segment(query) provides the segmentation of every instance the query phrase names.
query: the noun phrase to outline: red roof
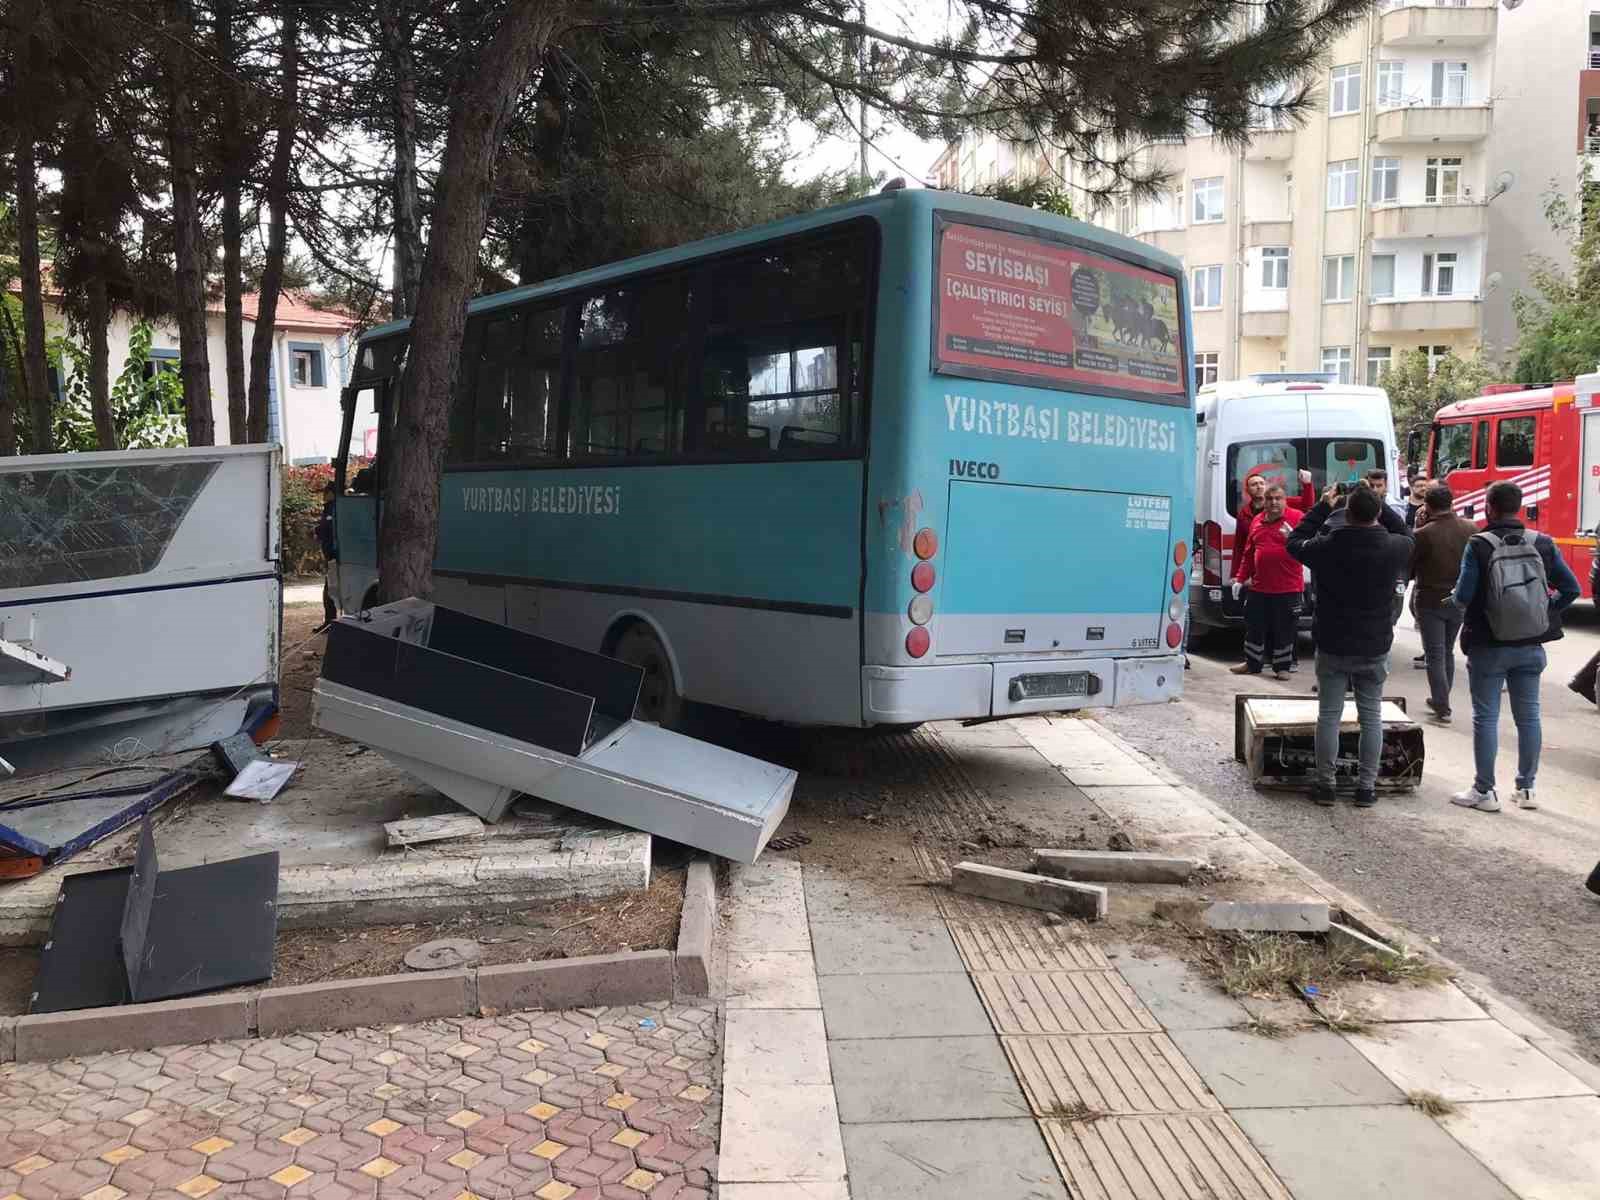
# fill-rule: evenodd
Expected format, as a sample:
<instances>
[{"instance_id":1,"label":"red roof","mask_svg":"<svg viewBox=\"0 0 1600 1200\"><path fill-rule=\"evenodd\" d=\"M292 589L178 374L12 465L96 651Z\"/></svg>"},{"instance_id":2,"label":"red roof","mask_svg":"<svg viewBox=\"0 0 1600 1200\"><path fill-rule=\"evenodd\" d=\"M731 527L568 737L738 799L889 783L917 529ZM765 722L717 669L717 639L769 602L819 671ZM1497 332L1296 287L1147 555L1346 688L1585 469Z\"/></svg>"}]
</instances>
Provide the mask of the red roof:
<instances>
[{"instance_id":1,"label":"red roof","mask_svg":"<svg viewBox=\"0 0 1600 1200\"><path fill-rule=\"evenodd\" d=\"M282 329L311 330L338 333L353 330L358 322L348 313L335 309L321 309L314 307L303 293L286 290L280 293L275 313L275 327ZM246 294L242 299L243 316L246 321L255 322L258 316L259 294ZM219 315L225 310L218 299L208 304L208 312Z\"/></svg>"}]
</instances>

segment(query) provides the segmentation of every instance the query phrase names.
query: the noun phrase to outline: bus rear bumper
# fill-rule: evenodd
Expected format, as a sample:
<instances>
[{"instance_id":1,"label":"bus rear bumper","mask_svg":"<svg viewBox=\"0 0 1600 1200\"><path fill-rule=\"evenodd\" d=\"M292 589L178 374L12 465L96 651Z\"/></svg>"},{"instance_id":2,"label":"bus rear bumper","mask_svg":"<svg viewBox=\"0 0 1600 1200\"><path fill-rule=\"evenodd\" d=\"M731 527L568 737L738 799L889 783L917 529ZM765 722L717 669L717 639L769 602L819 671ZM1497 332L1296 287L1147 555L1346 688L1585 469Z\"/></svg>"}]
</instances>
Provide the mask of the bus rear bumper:
<instances>
[{"instance_id":1,"label":"bus rear bumper","mask_svg":"<svg viewBox=\"0 0 1600 1200\"><path fill-rule=\"evenodd\" d=\"M863 666L863 715L865 724L905 724L944 719L970 719L1161 702L1181 695L1183 672L1182 654L1114 659L1038 659L923 666ZM1075 673L1088 676L1086 694L1028 697L1021 677Z\"/></svg>"}]
</instances>

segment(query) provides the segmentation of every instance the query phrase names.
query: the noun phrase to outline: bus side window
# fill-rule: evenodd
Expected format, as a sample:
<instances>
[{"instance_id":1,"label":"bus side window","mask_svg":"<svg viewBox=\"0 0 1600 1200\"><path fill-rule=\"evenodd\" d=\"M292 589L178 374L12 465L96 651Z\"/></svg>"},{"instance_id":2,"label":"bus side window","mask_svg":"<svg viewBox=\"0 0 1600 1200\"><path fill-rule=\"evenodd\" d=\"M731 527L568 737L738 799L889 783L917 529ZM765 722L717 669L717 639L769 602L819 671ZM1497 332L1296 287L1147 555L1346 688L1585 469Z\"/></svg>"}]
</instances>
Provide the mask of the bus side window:
<instances>
[{"instance_id":1,"label":"bus side window","mask_svg":"<svg viewBox=\"0 0 1600 1200\"><path fill-rule=\"evenodd\" d=\"M685 312L689 311L688 276L677 275L631 283L626 287L589 296L581 301L570 451L574 457L631 458L676 454L683 449L684 415L682 372L686 357Z\"/></svg>"},{"instance_id":2,"label":"bus side window","mask_svg":"<svg viewBox=\"0 0 1600 1200\"><path fill-rule=\"evenodd\" d=\"M859 442L864 345L862 336L867 288L867 245L860 235L825 241L801 240L712 266L704 295L707 317L700 383L702 408L701 449L711 455L809 454L854 449Z\"/></svg>"},{"instance_id":3,"label":"bus side window","mask_svg":"<svg viewBox=\"0 0 1600 1200\"><path fill-rule=\"evenodd\" d=\"M1487 469L1489 461L1490 423L1488 419L1478 421L1477 434L1472 464L1474 469L1481 470Z\"/></svg>"},{"instance_id":4,"label":"bus side window","mask_svg":"<svg viewBox=\"0 0 1600 1200\"><path fill-rule=\"evenodd\" d=\"M1495 465L1503 468L1533 466L1535 456L1536 417L1529 416L1515 418L1503 417L1498 420L1495 454Z\"/></svg>"},{"instance_id":5,"label":"bus side window","mask_svg":"<svg viewBox=\"0 0 1600 1200\"><path fill-rule=\"evenodd\" d=\"M1430 472L1432 476L1442 481L1446 479L1450 472L1467 468L1472 460L1473 426L1469 423L1441 424L1435 427L1433 459Z\"/></svg>"}]
</instances>

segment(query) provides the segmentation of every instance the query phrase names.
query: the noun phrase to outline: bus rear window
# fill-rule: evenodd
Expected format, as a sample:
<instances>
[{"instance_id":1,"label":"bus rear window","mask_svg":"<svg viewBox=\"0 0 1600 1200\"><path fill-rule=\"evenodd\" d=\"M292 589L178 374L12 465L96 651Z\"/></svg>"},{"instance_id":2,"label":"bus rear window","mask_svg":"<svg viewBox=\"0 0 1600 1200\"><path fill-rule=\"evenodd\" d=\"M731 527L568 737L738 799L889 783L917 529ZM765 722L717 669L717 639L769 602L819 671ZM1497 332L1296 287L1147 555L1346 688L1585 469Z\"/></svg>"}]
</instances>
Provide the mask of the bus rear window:
<instances>
[{"instance_id":1,"label":"bus rear window","mask_svg":"<svg viewBox=\"0 0 1600 1200\"><path fill-rule=\"evenodd\" d=\"M1077 246L1015 231L940 219L938 226L933 368L938 373L1121 396L1177 405L1188 404L1181 340L1181 301L1177 278Z\"/></svg>"}]
</instances>

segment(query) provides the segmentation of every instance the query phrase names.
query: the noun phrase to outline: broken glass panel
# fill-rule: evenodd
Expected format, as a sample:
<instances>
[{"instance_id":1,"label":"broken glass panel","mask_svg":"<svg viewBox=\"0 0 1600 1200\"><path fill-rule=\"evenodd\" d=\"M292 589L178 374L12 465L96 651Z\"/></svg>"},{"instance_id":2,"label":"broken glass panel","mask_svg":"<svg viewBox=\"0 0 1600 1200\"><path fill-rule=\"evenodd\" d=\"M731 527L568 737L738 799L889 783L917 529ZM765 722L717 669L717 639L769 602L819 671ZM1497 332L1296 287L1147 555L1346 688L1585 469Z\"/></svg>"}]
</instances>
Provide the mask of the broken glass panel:
<instances>
[{"instance_id":1,"label":"broken glass panel","mask_svg":"<svg viewBox=\"0 0 1600 1200\"><path fill-rule=\"evenodd\" d=\"M214 462L149 463L0 472L0 590L142 574L156 567L183 520L218 464Z\"/></svg>"}]
</instances>

